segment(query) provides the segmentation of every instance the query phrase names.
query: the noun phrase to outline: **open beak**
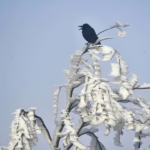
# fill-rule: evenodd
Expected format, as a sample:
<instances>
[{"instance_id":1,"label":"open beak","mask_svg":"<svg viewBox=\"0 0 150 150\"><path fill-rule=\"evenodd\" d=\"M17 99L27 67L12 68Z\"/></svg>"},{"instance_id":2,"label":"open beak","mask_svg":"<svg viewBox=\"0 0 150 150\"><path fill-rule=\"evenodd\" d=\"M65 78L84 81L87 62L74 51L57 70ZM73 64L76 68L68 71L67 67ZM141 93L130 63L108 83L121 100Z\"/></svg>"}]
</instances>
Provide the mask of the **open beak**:
<instances>
[{"instance_id":1,"label":"open beak","mask_svg":"<svg viewBox=\"0 0 150 150\"><path fill-rule=\"evenodd\" d=\"M77 26L80 27L81 27L79 30L83 30L82 29L82 26Z\"/></svg>"}]
</instances>

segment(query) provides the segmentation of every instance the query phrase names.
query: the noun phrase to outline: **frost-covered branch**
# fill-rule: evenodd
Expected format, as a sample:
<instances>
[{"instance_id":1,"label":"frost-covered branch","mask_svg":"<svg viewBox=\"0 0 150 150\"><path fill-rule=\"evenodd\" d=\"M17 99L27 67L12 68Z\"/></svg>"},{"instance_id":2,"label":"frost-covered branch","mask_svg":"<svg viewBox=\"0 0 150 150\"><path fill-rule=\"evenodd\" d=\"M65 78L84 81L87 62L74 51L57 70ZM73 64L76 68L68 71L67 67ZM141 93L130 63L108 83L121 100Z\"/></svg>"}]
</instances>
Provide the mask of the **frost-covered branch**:
<instances>
[{"instance_id":1,"label":"frost-covered branch","mask_svg":"<svg viewBox=\"0 0 150 150\"><path fill-rule=\"evenodd\" d=\"M77 73L79 69L78 65L80 64L81 58L83 54L84 54L87 49L89 45L85 45L82 50L83 51L77 51L76 54L71 57L71 60L70 71L66 70L64 71L65 73L65 75L69 83L67 87L66 85L67 103L65 107L66 116L67 114L68 116L71 107L72 105L72 101L70 102L71 97L72 99L72 95L73 89L79 86L85 82L85 75L81 74L77 74ZM57 134L61 132L64 126L64 116L62 115L63 116L59 122L58 124L57 122L57 126L54 133L53 139L53 143L55 147L58 147L60 138L62 138Z\"/></svg>"},{"instance_id":2,"label":"frost-covered branch","mask_svg":"<svg viewBox=\"0 0 150 150\"><path fill-rule=\"evenodd\" d=\"M40 133L42 132L47 141L51 147L53 147L52 143L52 139L48 130L41 117L40 117L36 115L35 114L36 121L38 125Z\"/></svg>"},{"instance_id":3,"label":"frost-covered branch","mask_svg":"<svg viewBox=\"0 0 150 150\"><path fill-rule=\"evenodd\" d=\"M90 135L92 139L90 145L91 143L90 148L93 150L106 150L104 146L98 139L98 137L93 133L98 132L98 129L94 127L91 128L90 129L86 128L82 129L79 133L79 136L81 136L85 134L89 135L89 137Z\"/></svg>"},{"instance_id":4,"label":"frost-covered branch","mask_svg":"<svg viewBox=\"0 0 150 150\"><path fill-rule=\"evenodd\" d=\"M79 121L79 122L76 128L77 135L79 135L80 130L83 128L85 123L84 124L82 117ZM73 145L72 141L71 143L70 141L67 146L64 147L64 150L69 150Z\"/></svg>"},{"instance_id":5,"label":"frost-covered branch","mask_svg":"<svg viewBox=\"0 0 150 150\"><path fill-rule=\"evenodd\" d=\"M150 84L145 83L142 85L138 85L133 89L150 89Z\"/></svg>"},{"instance_id":6,"label":"frost-covered branch","mask_svg":"<svg viewBox=\"0 0 150 150\"><path fill-rule=\"evenodd\" d=\"M29 110L25 111L22 109L18 109L12 114L15 114L15 117L11 125L11 131L10 138L11 138L8 146L2 147L3 148L9 150L31 150L31 147L36 146L37 140L38 142L37 134L41 134L42 131L44 135L52 149L53 150L54 150L54 148L52 144L52 140L50 136L49 132L46 127L44 123L41 118L35 115L35 112L36 108L30 108Z\"/></svg>"}]
</instances>

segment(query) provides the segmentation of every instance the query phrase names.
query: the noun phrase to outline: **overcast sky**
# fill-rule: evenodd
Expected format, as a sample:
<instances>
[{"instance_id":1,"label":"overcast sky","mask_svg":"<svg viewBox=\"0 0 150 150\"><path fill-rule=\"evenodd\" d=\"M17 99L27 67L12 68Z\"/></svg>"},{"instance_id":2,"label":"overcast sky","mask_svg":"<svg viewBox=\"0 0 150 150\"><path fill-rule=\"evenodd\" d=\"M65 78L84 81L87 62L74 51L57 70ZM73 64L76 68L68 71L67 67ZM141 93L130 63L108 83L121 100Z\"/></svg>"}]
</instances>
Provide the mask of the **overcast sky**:
<instances>
[{"instance_id":1,"label":"overcast sky","mask_svg":"<svg viewBox=\"0 0 150 150\"><path fill-rule=\"evenodd\" d=\"M129 78L132 72L137 75L140 84L146 83L150 83L150 0L95 0L91 1L87 0L77 0L71 1L67 0L63 1L45 0L0 0L0 100L1 104L0 111L0 141L1 145L7 146L9 142L10 126L14 116L10 114L18 108L24 108L25 110L31 107L38 107L36 114L42 117L52 136L55 126L53 119L53 94L57 88L53 86L67 83L63 71L69 69L70 57L77 50L81 50L86 42L82 36L81 32L77 26L87 23L93 27L97 33L111 26L117 21L124 23L129 23L129 27L124 28L127 32L127 38L118 38L118 29L114 29L103 33L99 36L100 38L108 36L114 37L114 39L103 41L102 44L110 46L119 51L123 59L129 67ZM104 136L104 128L103 125L99 128L99 133L97 133L99 140L103 143L107 150L120 150L134 149L132 139L134 136L134 132L124 130L124 134L121 138L121 142L125 146L121 148L114 145L113 137L115 136L115 132L111 128L111 132L109 136ZM39 135L39 141L33 150L50 149L50 148L43 136L44 135ZM140 95L150 102L150 90L135 91L135 96ZM102 63L102 75L107 78L110 71L110 64L106 63ZM62 89L59 101L60 111L65 105L65 89ZM143 140L142 148L147 148L149 144L149 139L147 138ZM89 146L90 137L80 139L84 142L86 141L85 145ZM87 53L85 57L88 57Z\"/></svg>"}]
</instances>

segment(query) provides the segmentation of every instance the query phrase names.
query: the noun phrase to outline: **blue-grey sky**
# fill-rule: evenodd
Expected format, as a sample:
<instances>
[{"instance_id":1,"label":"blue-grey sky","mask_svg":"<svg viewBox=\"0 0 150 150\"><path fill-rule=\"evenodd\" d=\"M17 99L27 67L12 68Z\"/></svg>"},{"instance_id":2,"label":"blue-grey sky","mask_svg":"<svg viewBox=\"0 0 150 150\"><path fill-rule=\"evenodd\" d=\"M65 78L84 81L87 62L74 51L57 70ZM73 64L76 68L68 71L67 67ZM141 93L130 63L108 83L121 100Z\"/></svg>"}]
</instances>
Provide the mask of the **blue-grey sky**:
<instances>
[{"instance_id":1,"label":"blue-grey sky","mask_svg":"<svg viewBox=\"0 0 150 150\"><path fill-rule=\"evenodd\" d=\"M128 23L130 26L126 28L127 34L127 38L121 38L117 37L118 29L114 29L101 34L99 37L113 36L114 39L101 42L103 45L107 45L112 47L119 51L123 59L129 67L129 78L132 72L138 76L139 83L150 83L150 4L150 0L92 0L57 1L49 0L0 0L0 82L0 100L1 104L0 111L0 144L7 146L9 141L10 126L14 116L10 114L18 108L24 108L25 110L31 107L38 107L36 114L42 117L52 136L55 125L53 121L53 94L57 88L53 86L67 83L63 71L65 69L69 69L70 56L77 50L81 50L86 41L84 40L78 27L84 23L88 23L94 28L97 33L105 29L114 24L115 20L124 23ZM125 146L122 148L114 146L113 138L115 133L112 129L109 136L104 136L104 127L102 126L97 134L99 136L99 140L104 144L107 150L120 150L134 149L132 139L134 135L132 131L126 131L126 127L124 130L124 134L121 138L121 142ZM46 141L41 134L39 136L39 141L33 150L50 149ZM137 90L134 95L140 95L150 101L150 90ZM110 65L102 63L102 74L104 78L110 73ZM64 106L66 101L65 98L65 91L63 88L59 101L60 111ZM143 140L142 148L149 146L149 139L147 138ZM90 141L90 137L82 138L82 142ZM86 142L85 145L88 146L90 142Z\"/></svg>"}]
</instances>

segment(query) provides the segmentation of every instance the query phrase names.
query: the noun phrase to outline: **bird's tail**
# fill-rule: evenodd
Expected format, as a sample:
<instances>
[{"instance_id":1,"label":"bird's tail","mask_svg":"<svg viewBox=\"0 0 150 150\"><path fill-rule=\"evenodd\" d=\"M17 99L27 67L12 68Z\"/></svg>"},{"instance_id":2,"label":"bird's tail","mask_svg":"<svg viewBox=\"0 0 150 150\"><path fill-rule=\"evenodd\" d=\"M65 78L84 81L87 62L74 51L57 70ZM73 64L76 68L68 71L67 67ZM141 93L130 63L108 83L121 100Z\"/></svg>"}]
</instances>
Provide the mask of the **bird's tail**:
<instances>
[{"instance_id":1,"label":"bird's tail","mask_svg":"<svg viewBox=\"0 0 150 150\"><path fill-rule=\"evenodd\" d=\"M95 45L101 45L101 43L99 42Z\"/></svg>"}]
</instances>

